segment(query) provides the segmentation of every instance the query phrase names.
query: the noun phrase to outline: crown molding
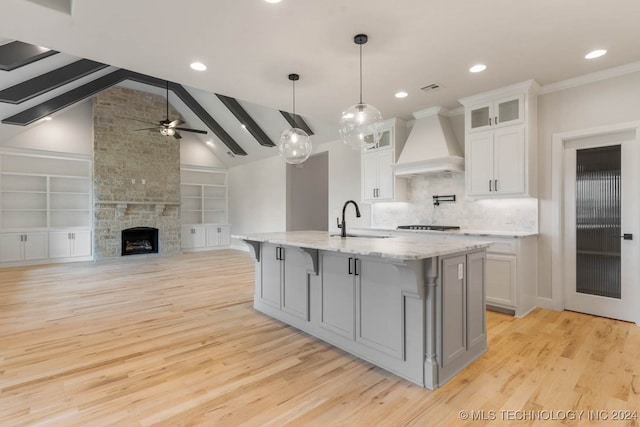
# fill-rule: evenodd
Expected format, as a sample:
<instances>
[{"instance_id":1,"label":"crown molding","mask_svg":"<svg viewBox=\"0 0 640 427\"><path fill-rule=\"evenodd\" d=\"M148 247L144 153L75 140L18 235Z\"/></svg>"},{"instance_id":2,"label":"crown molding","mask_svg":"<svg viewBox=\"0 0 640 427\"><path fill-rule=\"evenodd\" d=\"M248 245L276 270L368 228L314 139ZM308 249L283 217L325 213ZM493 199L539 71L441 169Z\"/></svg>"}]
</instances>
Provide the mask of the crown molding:
<instances>
[{"instance_id":1,"label":"crown molding","mask_svg":"<svg viewBox=\"0 0 640 427\"><path fill-rule=\"evenodd\" d=\"M538 94L538 95L542 95L564 90L604 80L629 74L640 71L640 61L639 61L600 71L587 74L580 76L557 82L542 86Z\"/></svg>"}]
</instances>

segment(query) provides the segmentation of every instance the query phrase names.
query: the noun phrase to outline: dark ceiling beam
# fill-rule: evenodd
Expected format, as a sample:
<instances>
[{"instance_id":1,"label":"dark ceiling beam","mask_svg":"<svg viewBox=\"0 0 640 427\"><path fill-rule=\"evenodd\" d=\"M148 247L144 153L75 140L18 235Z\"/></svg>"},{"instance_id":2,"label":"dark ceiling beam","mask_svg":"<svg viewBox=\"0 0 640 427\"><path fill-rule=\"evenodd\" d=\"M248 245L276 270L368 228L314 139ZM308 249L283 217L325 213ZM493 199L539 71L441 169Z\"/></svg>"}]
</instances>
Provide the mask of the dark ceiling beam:
<instances>
[{"instance_id":1,"label":"dark ceiling beam","mask_svg":"<svg viewBox=\"0 0 640 427\"><path fill-rule=\"evenodd\" d=\"M229 110L256 140L261 145L267 147L273 147L276 145L252 118L235 98L224 96L225 95L215 94Z\"/></svg>"},{"instance_id":2,"label":"dark ceiling beam","mask_svg":"<svg viewBox=\"0 0 640 427\"><path fill-rule=\"evenodd\" d=\"M120 69L37 105L12 116L2 120L2 124L9 124L25 126L78 102L125 80L130 80L162 88L166 88L166 81L161 79L126 70ZM236 142L191 95L183 86L170 82L169 87L224 144L229 148L234 155L248 155Z\"/></svg>"},{"instance_id":3,"label":"dark ceiling beam","mask_svg":"<svg viewBox=\"0 0 640 427\"><path fill-rule=\"evenodd\" d=\"M126 79L126 70L118 70L113 72L67 92L7 118L2 120L2 124L9 124L25 126L89 97L97 93Z\"/></svg>"},{"instance_id":4,"label":"dark ceiling beam","mask_svg":"<svg viewBox=\"0 0 640 427\"><path fill-rule=\"evenodd\" d=\"M314 133L301 116L296 114L294 118L293 114L280 110L280 112L287 121L291 127L297 128L301 129L306 132L309 136L314 135Z\"/></svg>"},{"instance_id":5,"label":"dark ceiling beam","mask_svg":"<svg viewBox=\"0 0 640 427\"><path fill-rule=\"evenodd\" d=\"M230 150L233 154L243 156L248 155L236 142L191 95L183 86L174 83L170 83L170 87L174 92L193 112Z\"/></svg>"},{"instance_id":6,"label":"dark ceiling beam","mask_svg":"<svg viewBox=\"0 0 640 427\"><path fill-rule=\"evenodd\" d=\"M82 59L77 61L5 89L0 91L0 102L15 104L19 104L81 78L107 67L108 65L86 59Z\"/></svg>"},{"instance_id":7,"label":"dark ceiling beam","mask_svg":"<svg viewBox=\"0 0 640 427\"><path fill-rule=\"evenodd\" d=\"M45 58L56 54L59 52L42 47L18 41L14 41L0 46L0 70L11 71L15 69Z\"/></svg>"}]
</instances>

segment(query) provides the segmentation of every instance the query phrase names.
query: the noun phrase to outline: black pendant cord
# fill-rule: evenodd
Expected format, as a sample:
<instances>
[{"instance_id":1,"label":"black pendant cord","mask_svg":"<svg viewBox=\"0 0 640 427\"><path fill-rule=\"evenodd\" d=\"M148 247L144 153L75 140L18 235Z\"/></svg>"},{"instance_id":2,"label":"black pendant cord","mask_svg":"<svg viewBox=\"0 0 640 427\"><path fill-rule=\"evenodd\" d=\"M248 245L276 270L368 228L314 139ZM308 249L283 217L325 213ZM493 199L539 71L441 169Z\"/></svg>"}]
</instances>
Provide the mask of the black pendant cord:
<instances>
[{"instance_id":1,"label":"black pendant cord","mask_svg":"<svg viewBox=\"0 0 640 427\"><path fill-rule=\"evenodd\" d=\"M362 101L362 44L359 45L360 51L360 104L364 103Z\"/></svg>"},{"instance_id":2,"label":"black pendant cord","mask_svg":"<svg viewBox=\"0 0 640 427\"><path fill-rule=\"evenodd\" d=\"M292 80L293 90L293 111L294 121L295 119L295 80Z\"/></svg>"}]
</instances>

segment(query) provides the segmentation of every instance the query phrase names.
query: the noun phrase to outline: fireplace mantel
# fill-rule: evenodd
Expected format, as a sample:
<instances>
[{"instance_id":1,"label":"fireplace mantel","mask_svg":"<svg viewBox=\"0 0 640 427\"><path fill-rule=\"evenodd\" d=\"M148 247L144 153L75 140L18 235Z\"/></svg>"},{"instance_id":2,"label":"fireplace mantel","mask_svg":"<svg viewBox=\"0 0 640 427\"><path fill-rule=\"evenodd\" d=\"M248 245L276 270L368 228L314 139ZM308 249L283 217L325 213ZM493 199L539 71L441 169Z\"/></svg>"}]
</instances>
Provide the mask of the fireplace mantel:
<instances>
[{"instance_id":1,"label":"fireplace mantel","mask_svg":"<svg viewBox=\"0 0 640 427\"><path fill-rule=\"evenodd\" d=\"M116 205L117 217L121 218L124 217L126 211L129 205L148 205L155 206L156 215L160 215L163 213L166 206L180 206L179 202L152 201L151 201L96 201L95 204Z\"/></svg>"}]
</instances>

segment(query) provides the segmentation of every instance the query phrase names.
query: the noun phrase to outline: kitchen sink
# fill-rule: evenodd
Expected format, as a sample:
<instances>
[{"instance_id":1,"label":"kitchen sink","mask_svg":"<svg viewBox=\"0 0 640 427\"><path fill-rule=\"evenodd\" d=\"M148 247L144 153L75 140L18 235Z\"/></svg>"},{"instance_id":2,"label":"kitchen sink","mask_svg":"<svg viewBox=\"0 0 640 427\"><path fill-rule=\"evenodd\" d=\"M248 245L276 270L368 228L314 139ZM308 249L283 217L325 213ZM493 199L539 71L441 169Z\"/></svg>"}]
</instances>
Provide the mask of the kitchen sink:
<instances>
[{"instance_id":1,"label":"kitchen sink","mask_svg":"<svg viewBox=\"0 0 640 427\"><path fill-rule=\"evenodd\" d=\"M394 237L390 235L370 235L358 234L360 235L352 234L347 234L346 238L347 237L352 238L385 238ZM339 234L331 234L330 237L341 237L341 235Z\"/></svg>"}]
</instances>

